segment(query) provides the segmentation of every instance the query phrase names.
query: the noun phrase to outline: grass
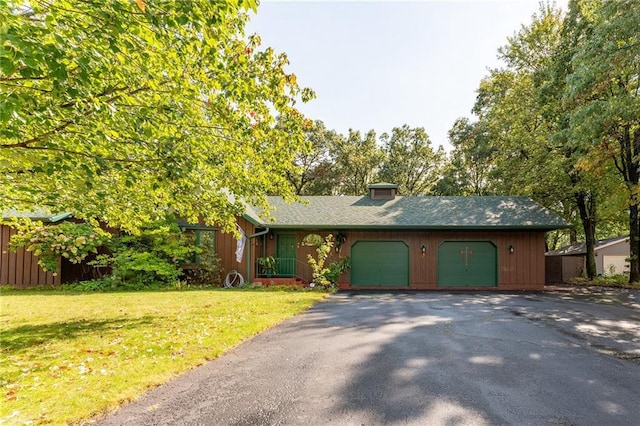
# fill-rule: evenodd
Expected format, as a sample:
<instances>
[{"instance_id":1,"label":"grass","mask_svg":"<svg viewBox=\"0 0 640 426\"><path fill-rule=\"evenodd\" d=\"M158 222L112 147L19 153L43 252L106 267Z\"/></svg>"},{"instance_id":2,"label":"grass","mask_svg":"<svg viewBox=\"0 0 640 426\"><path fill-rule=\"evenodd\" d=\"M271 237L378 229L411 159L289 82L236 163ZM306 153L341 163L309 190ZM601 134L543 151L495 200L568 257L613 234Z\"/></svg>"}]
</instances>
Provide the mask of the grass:
<instances>
[{"instance_id":1,"label":"grass","mask_svg":"<svg viewBox=\"0 0 640 426\"><path fill-rule=\"evenodd\" d=\"M150 388L166 382L178 374L219 356L248 338L308 308L325 297L326 293L303 291L219 290L119 293L26 292L3 291L0 300L0 387L2 391L0 409L0 424L56 424L75 423L115 408L123 403L134 399Z\"/></svg>"}]
</instances>

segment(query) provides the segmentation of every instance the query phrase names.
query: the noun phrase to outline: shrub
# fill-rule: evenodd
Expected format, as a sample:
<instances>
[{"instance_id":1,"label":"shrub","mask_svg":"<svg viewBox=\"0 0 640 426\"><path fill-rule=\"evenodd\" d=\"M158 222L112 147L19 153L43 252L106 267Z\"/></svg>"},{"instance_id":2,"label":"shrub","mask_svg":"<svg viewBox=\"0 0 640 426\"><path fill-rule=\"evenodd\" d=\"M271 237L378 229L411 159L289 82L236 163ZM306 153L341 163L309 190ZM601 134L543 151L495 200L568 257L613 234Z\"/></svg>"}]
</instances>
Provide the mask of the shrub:
<instances>
[{"instance_id":1,"label":"shrub","mask_svg":"<svg viewBox=\"0 0 640 426\"><path fill-rule=\"evenodd\" d=\"M205 261L204 260L199 263L197 267L187 269L183 269L183 276L188 285L213 285L220 286L221 282L222 267L221 260L214 254Z\"/></svg>"},{"instance_id":2,"label":"shrub","mask_svg":"<svg viewBox=\"0 0 640 426\"><path fill-rule=\"evenodd\" d=\"M313 283L314 283L323 287L328 287L337 284L340 275L350 268L350 261L349 257L343 258L336 262L333 262L326 266L324 266L334 244L333 234L328 234L323 243L318 246L316 250L317 254L317 260L310 255L308 255L308 262L312 270Z\"/></svg>"},{"instance_id":3,"label":"shrub","mask_svg":"<svg viewBox=\"0 0 640 426\"><path fill-rule=\"evenodd\" d=\"M105 244L110 238L110 234L98 228L82 223L65 222L57 225L44 225L40 224L33 227L22 228L10 239L9 249L15 252L18 247L24 247L38 257L38 264L46 271L57 271L60 257L66 258L73 263L79 263L92 253L97 253L99 247Z\"/></svg>"},{"instance_id":4,"label":"shrub","mask_svg":"<svg viewBox=\"0 0 640 426\"><path fill-rule=\"evenodd\" d=\"M140 235L123 235L113 238L109 246L110 254L97 256L95 261L89 262L95 267L111 267L111 276L103 278L110 286L129 289L154 288L176 284L182 272L180 265L198 250L186 242L182 232L173 218L162 221L152 222L141 230Z\"/></svg>"},{"instance_id":5,"label":"shrub","mask_svg":"<svg viewBox=\"0 0 640 426\"><path fill-rule=\"evenodd\" d=\"M325 275L328 280L333 284L338 284L338 282L340 275L350 269L350 257L347 256L343 258L336 262L332 262L328 267L329 271Z\"/></svg>"}]
</instances>

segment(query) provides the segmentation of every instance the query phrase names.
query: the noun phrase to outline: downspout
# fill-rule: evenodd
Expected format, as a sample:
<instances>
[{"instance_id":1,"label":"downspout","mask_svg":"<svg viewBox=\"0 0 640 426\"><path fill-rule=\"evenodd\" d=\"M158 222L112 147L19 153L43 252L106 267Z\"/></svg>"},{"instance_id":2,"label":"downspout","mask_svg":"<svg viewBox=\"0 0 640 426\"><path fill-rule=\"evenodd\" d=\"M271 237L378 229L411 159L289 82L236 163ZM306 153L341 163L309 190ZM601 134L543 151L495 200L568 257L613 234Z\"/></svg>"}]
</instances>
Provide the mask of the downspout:
<instances>
[{"instance_id":1,"label":"downspout","mask_svg":"<svg viewBox=\"0 0 640 426\"><path fill-rule=\"evenodd\" d=\"M247 262L247 282L250 283L251 281L251 266L252 262L251 253L251 245L252 247L251 240L252 238L264 235L270 232L270 227L265 227L267 228L263 231L249 235L248 238Z\"/></svg>"}]
</instances>

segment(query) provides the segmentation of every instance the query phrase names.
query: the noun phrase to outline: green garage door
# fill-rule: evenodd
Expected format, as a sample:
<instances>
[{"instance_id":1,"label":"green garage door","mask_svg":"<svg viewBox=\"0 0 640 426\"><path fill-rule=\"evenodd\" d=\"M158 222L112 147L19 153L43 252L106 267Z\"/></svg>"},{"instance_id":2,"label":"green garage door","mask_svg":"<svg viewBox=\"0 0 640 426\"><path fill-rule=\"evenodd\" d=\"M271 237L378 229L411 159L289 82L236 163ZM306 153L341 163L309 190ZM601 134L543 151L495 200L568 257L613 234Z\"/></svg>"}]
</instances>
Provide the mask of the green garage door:
<instances>
[{"instance_id":1,"label":"green garage door","mask_svg":"<svg viewBox=\"0 0 640 426\"><path fill-rule=\"evenodd\" d=\"M351 285L356 286L392 286L405 287L409 285L409 250L407 245L402 241L358 241L351 246Z\"/></svg>"},{"instance_id":2,"label":"green garage door","mask_svg":"<svg viewBox=\"0 0 640 426\"><path fill-rule=\"evenodd\" d=\"M438 247L438 286L462 287L467 286L497 286L497 254L495 245L487 241L445 241Z\"/></svg>"}]
</instances>

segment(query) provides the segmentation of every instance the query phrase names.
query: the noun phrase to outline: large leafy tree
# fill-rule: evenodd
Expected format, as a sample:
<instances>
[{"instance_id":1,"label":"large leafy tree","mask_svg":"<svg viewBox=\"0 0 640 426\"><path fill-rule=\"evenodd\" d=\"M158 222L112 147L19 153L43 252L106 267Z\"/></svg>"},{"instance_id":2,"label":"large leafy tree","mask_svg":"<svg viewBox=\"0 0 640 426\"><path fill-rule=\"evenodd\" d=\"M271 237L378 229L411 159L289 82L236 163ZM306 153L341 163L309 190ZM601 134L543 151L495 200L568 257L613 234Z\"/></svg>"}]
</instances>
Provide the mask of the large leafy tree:
<instances>
[{"instance_id":1,"label":"large leafy tree","mask_svg":"<svg viewBox=\"0 0 640 426\"><path fill-rule=\"evenodd\" d=\"M638 206L638 186L640 179L640 59L640 4L636 1L603 1L577 1L572 3L589 30L576 46L571 58L571 71L567 77L565 97L573 106L569 116L568 132L583 141L583 146L589 153L581 164L584 170L596 168L605 159L613 164L626 189L628 201L631 259L630 282L640 281L640 226Z\"/></svg>"},{"instance_id":2,"label":"large leafy tree","mask_svg":"<svg viewBox=\"0 0 640 426\"><path fill-rule=\"evenodd\" d=\"M328 130L322 121L317 120L312 127L305 131L306 140L308 145L306 149L295 156L295 168L287 172L287 177L297 195L331 195L338 184L338 177L333 165L335 160L331 154L332 147L344 142L344 136L333 130Z\"/></svg>"},{"instance_id":3,"label":"large leafy tree","mask_svg":"<svg viewBox=\"0 0 640 426\"><path fill-rule=\"evenodd\" d=\"M549 145L557 161L557 170L561 172L569 179L565 179L566 191L571 194L574 202L575 218L581 225L586 245L586 275L592 279L596 273L595 255L596 227L598 220L598 210L602 204L598 193L603 193L592 174L585 171L579 166L588 154L583 137L569 131L569 115L574 105L563 96L566 86L567 77L572 71L571 57L575 52L576 46L580 44L588 30L584 24L574 2L571 2L568 13L564 18L559 34L560 38L546 64L535 72L536 97L543 116L549 124ZM576 232L572 232L571 242L575 241Z\"/></svg>"},{"instance_id":4,"label":"large leafy tree","mask_svg":"<svg viewBox=\"0 0 640 426\"><path fill-rule=\"evenodd\" d=\"M535 15L530 25L522 27L499 52L506 65L503 69L494 70L481 83L475 111L480 117L480 123L489 130L495 151L495 164L491 173L495 190L499 193L517 193L529 195L551 208L574 220L577 229L581 229L587 243L587 275L592 278L596 275L594 249L599 201L601 197L604 180L596 180L592 174L582 171L579 166L586 152L575 148L580 142L563 132L565 106L557 94L562 92L562 76L567 72L560 66L559 56L570 50L571 43L567 43L567 20L563 20L561 11L548 5L542 5L539 14ZM578 234L574 230L572 240Z\"/></svg>"},{"instance_id":5,"label":"large leafy tree","mask_svg":"<svg viewBox=\"0 0 640 426\"><path fill-rule=\"evenodd\" d=\"M480 196L492 194L490 173L493 168L493 162L494 148L492 144L490 135L483 122L472 122L466 118L458 118L449 131L449 139L453 147L441 177L436 186L435 192L440 195L449 195L456 196L471 195Z\"/></svg>"},{"instance_id":6,"label":"large leafy tree","mask_svg":"<svg viewBox=\"0 0 640 426\"><path fill-rule=\"evenodd\" d=\"M377 145L376 133L372 130L368 131L364 136L358 131L349 129L349 134L347 138L339 138L333 146L331 154L335 159L334 169L338 175L339 182L335 192L342 195L366 195L369 185L374 182L385 156L384 150Z\"/></svg>"},{"instance_id":7,"label":"large leafy tree","mask_svg":"<svg viewBox=\"0 0 640 426\"><path fill-rule=\"evenodd\" d=\"M400 194L409 196L424 195L430 192L439 179L445 155L441 146L435 151L424 128L410 128L407 124L400 127L393 128L391 134L384 133L380 138L386 152L385 159L378 176L381 181L397 183Z\"/></svg>"},{"instance_id":8,"label":"large leafy tree","mask_svg":"<svg viewBox=\"0 0 640 426\"><path fill-rule=\"evenodd\" d=\"M171 212L190 220L202 219L231 229L235 216L243 211L242 199L266 207L265 193L293 194L285 176L304 143L305 118L294 108L295 102L313 97L311 90L298 88L295 76L286 72L287 56L260 47L259 36L244 37L245 9L257 7L256 1L130 1L0 0L0 129L0 210L41 208L70 211L80 217L102 220L108 224L134 230L145 222Z\"/></svg>"},{"instance_id":9,"label":"large leafy tree","mask_svg":"<svg viewBox=\"0 0 640 426\"><path fill-rule=\"evenodd\" d=\"M504 68L491 70L490 74L481 82L474 111L481 118L476 126L482 130L482 134L490 139L490 147L494 164L491 173L495 192L511 194L524 194L533 196L541 201L549 199L547 190L555 187L564 180L558 173L557 160L552 153L548 142L551 124L545 119L542 109L536 101L534 79L535 75L550 61L552 53L559 40L559 31L562 21L560 11L547 5L543 5L539 13L534 16L530 25L522 27L519 32L508 38L507 44L499 49L499 56L505 63Z\"/></svg>"}]
</instances>

